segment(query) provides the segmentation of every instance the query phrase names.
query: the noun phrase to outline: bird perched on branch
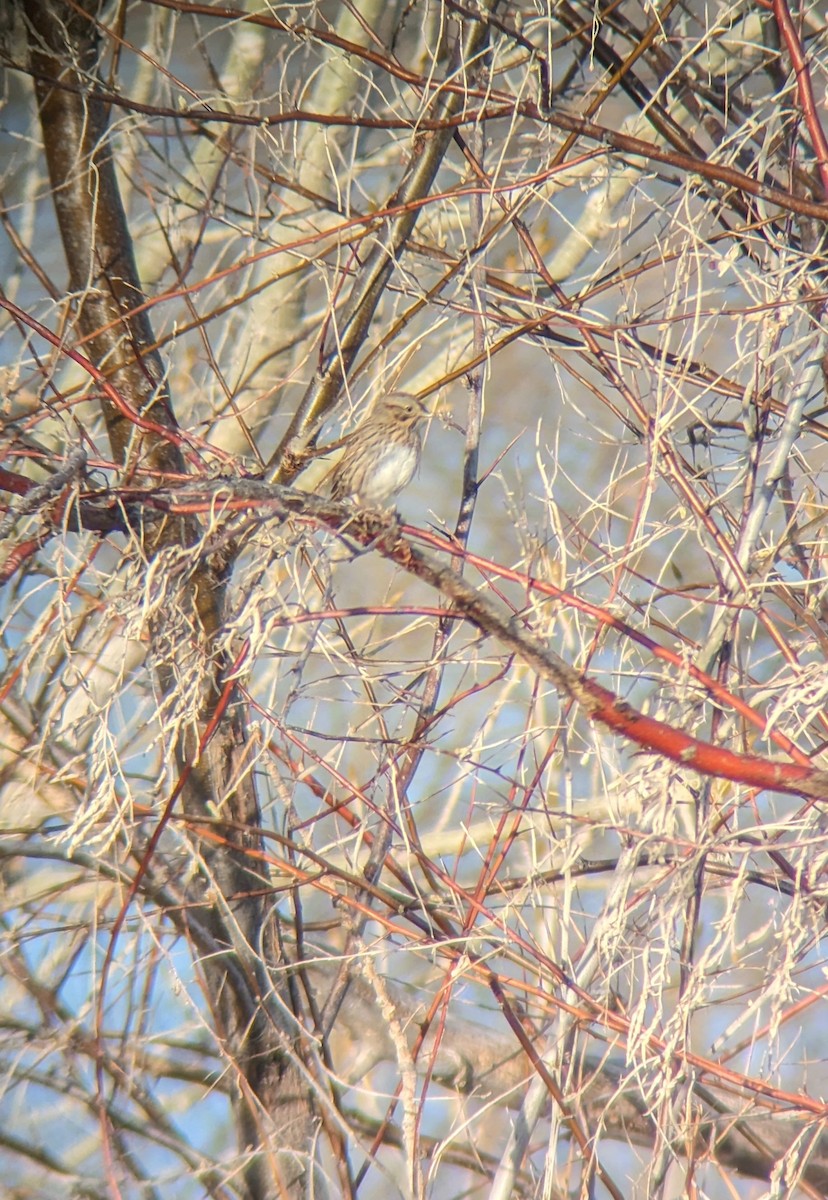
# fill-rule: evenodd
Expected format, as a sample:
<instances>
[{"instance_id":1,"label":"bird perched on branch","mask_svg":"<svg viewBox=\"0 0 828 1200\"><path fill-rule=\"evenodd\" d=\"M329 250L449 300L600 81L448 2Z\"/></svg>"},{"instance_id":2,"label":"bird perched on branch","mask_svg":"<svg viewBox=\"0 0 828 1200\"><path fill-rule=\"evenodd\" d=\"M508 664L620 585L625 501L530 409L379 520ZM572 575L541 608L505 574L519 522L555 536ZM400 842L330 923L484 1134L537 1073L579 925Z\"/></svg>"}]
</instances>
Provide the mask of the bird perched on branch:
<instances>
[{"instance_id":1,"label":"bird perched on branch","mask_svg":"<svg viewBox=\"0 0 828 1200\"><path fill-rule=\"evenodd\" d=\"M426 404L414 395L403 392L391 392L380 401L348 438L343 456L331 473L331 497L338 501L348 500L364 507L383 507L409 483L418 469L422 450L421 427L430 415Z\"/></svg>"}]
</instances>

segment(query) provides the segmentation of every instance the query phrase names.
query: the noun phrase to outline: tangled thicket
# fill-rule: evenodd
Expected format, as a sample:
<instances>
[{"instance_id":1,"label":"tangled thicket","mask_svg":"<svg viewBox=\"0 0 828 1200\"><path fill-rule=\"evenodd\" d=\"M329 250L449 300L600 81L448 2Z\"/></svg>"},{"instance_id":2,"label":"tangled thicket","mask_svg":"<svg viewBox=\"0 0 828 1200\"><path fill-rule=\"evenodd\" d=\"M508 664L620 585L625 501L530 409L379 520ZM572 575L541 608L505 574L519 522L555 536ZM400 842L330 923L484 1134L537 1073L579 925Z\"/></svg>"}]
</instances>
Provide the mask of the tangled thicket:
<instances>
[{"instance_id":1,"label":"tangled thicket","mask_svg":"<svg viewBox=\"0 0 828 1200\"><path fill-rule=\"evenodd\" d=\"M826 1195L824 965L828 600L825 571L828 32L820 3L764 3L376 0L225 5L184 0L17 0L2 11L0 433L0 885L2 892L0 1143L6 1188L16 1196L228 1197L813 1196ZM400 514L364 511L326 498L336 447L377 397L396 387L427 398L432 411L419 476L399 499Z\"/></svg>"}]
</instances>

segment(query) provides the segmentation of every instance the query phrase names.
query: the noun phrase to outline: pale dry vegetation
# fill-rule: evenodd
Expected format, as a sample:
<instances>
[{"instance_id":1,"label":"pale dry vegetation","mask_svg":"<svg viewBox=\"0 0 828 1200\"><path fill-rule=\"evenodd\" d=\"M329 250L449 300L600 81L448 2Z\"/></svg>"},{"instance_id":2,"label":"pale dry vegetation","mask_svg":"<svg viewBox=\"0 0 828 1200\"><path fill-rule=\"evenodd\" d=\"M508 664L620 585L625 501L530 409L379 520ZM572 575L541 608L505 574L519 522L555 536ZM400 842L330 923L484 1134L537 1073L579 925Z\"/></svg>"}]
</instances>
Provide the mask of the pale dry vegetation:
<instances>
[{"instance_id":1,"label":"pale dry vegetation","mask_svg":"<svg viewBox=\"0 0 828 1200\"><path fill-rule=\"evenodd\" d=\"M813 1197L828 1194L825 1011L828 597L826 593L826 285L828 28L822 3L765 3L374 0L289 4L30 0L3 7L0 142L1 591L0 596L0 1151L4 1185L14 1197L577 1197ZM334 455L311 455L353 428L372 400L393 387L428 397L433 410L419 474L390 515L351 510L324 497Z\"/></svg>"}]
</instances>

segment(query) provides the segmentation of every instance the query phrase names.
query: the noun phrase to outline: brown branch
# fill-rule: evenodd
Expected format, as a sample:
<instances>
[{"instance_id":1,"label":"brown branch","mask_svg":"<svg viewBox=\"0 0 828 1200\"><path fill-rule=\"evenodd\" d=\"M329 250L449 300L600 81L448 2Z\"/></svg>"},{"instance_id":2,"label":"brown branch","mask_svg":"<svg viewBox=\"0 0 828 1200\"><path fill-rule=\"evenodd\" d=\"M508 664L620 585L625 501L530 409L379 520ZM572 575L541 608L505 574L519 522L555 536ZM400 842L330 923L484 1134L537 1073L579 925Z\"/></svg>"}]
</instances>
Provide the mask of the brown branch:
<instances>
[{"instance_id":1,"label":"brown branch","mask_svg":"<svg viewBox=\"0 0 828 1200\"><path fill-rule=\"evenodd\" d=\"M457 129L512 117L517 113L572 134L585 137L620 153L671 166L676 169L754 196L787 211L822 220L828 220L828 204L810 201L781 188L761 183L735 168L713 162L702 154L663 148L654 143L619 132L560 109L546 112L533 101L517 102L507 95L477 109L466 110L459 114L445 110L440 116L411 119L363 119L296 109L276 114L252 116L227 110L191 108L180 110L165 109L130 100L116 93L101 91L99 98L108 106L115 106L157 117L188 121L198 124L216 123L257 128L273 128L286 124L308 123L332 127L359 128L394 131L421 130L427 133L451 136ZM456 102L479 98L473 90L444 84L443 91ZM80 88L56 81L51 88L81 97L85 92ZM37 83L43 89L50 77L32 72ZM425 84L429 81L415 75L416 82Z\"/></svg>"},{"instance_id":2,"label":"brown branch","mask_svg":"<svg viewBox=\"0 0 828 1200\"><path fill-rule=\"evenodd\" d=\"M419 204L427 196L453 136L458 108L466 103L467 96L461 89L447 87L436 96L434 121L429 130L415 134L406 172L401 183L385 207L401 209L384 234L377 233L376 243L358 272L347 301L337 319L337 335L335 349L323 354L314 379L300 402L285 434L270 461L269 476L277 483L289 482L296 475L297 463L293 450L312 434L326 411L332 406L369 331L373 316L399 258L404 252L419 213ZM486 36L485 24L472 21L456 49L456 65L464 65L473 61ZM426 130L419 119L416 128ZM487 7L496 0L486 0Z\"/></svg>"},{"instance_id":3,"label":"brown branch","mask_svg":"<svg viewBox=\"0 0 828 1200\"><path fill-rule=\"evenodd\" d=\"M97 80L99 51L94 20L95 0L83 7L68 0L34 0L28 7L30 54L55 205L73 291L81 297L77 322L86 339L85 368L97 376L102 392L101 403L115 458L133 473L182 474L185 465L178 428L159 355L148 349L155 340L146 312L138 311L144 299L114 169L108 124L110 105ZM234 1069L233 1101L240 1145L247 1155L243 1177L249 1200L303 1193L312 1141L311 1102L297 1059L296 1027L286 1019L291 997L282 983L282 1004L266 1010L261 1001L274 990L264 960L257 960L251 979L233 969L241 946L263 946L271 964L280 959L272 920L267 919L262 898L251 896L247 851L258 839L244 832L204 854L205 870L192 882L194 904L187 918L207 925L222 954L208 956L203 968L217 1034ZM181 602L205 659L213 665L202 695L192 697L199 722L178 737L173 747L181 772L184 811L197 816L222 808L241 830L259 827L259 806L250 772L238 770L246 754L246 734L239 708L231 704L214 723L216 695L222 695L224 663L214 657L210 638L219 626L228 553L202 562L182 589ZM148 561L167 546L191 546L200 534L194 514L183 514L180 519L137 526ZM172 695L177 687L175 665L159 655L158 677L162 693ZM111 1149L103 1075L99 1073L99 1100L106 1157ZM274 1138L270 1120L280 1124L280 1156L268 1152ZM99 1036L104 997L99 993Z\"/></svg>"},{"instance_id":4,"label":"brown branch","mask_svg":"<svg viewBox=\"0 0 828 1200\"><path fill-rule=\"evenodd\" d=\"M71 290L80 296L79 325L89 337L89 356L97 363L106 363L114 387L130 398L134 408L160 425L175 428L175 420L163 381L163 369L159 356L145 351L154 339L148 320L141 313L123 317L143 299L115 173L107 127L110 106L87 81L95 72L98 51L93 25L61 0L34 0L26 9L32 30L30 50L46 156L60 229L69 268ZM115 458L124 463L133 433L133 424L117 406L105 401L103 409ZM143 463L157 470L179 471L184 468L179 452L169 441L155 437L143 445ZM61 85L71 82L73 90Z\"/></svg>"}]
</instances>

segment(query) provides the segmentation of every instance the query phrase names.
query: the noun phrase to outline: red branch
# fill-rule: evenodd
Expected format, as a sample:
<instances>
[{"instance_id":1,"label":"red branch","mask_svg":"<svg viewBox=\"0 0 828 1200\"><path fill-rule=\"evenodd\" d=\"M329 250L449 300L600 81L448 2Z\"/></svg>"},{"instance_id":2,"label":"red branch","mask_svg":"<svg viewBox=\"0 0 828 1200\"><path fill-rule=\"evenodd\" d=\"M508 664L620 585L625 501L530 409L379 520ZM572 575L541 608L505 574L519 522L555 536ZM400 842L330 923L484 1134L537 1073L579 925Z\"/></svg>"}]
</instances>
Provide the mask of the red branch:
<instances>
[{"instance_id":1,"label":"red branch","mask_svg":"<svg viewBox=\"0 0 828 1200\"><path fill-rule=\"evenodd\" d=\"M192 447L198 445L200 440L188 435L178 433L172 429L142 416L121 394L92 362L78 351L66 345L60 337L5 297L0 296L0 307L4 308L86 371L96 382L113 405L131 422L138 428L178 447ZM214 450L205 443L200 442L203 447Z\"/></svg>"},{"instance_id":2,"label":"red branch","mask_svg":"<svg viewBox=\"0 0 828 1200\"><path fill-rule=\"evenodd\" d=\"M373 511L354 512L349 505L323 500L308 493L262 484L257 495L249 494L257 484L246 482L247 496L234 496L231 483L220 484L228 493L220 499L224 512L255 509L263 519L270 512L292 512L337 531L347 522L348 538L375 549L449 598L458 610L481 631L493 637L567 697L577 702L591 719L601 723L640 747L705 775L722 778L753 787L766 788L819 800L828 800L828 772L808 764L778 762L756 755L736 753L693 737L667 723L641 714L614 694L576 670L510 614L474 588L435 555L413 546L396 523ZM174 493L131 493L152 506L175 514L215 511L215 495L196 496L191 492L178 498Z\"/></svg>"},{"instance_id":3,"label":"red branch","mask_svg":"<svg viewBox=\"0 0 828 1200\"><path fill-rule=\"evenodd\" d=\"M795 27L786 0L773 0L773 11L780 33L786 44L796 78L799 102L801 106L817 158L824 196L828 197L828 141L817 114L809 68L803 50L800 37Z\"/></svg>"}]
</instances>

